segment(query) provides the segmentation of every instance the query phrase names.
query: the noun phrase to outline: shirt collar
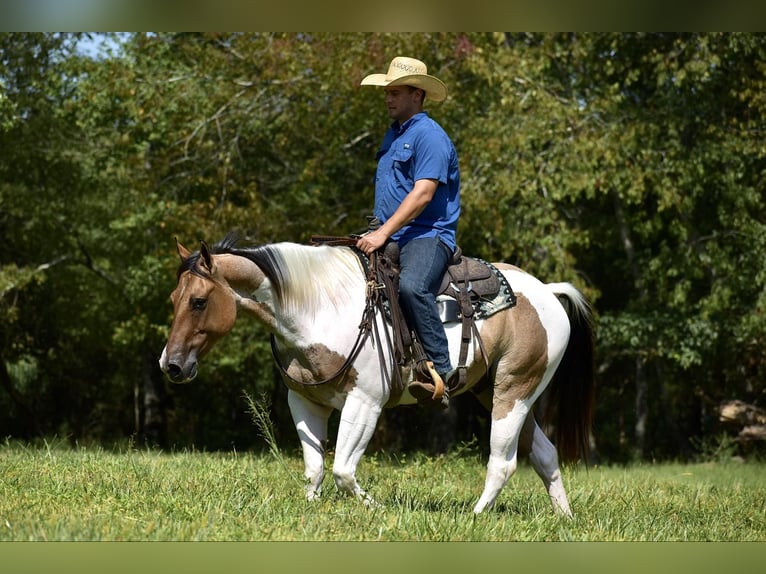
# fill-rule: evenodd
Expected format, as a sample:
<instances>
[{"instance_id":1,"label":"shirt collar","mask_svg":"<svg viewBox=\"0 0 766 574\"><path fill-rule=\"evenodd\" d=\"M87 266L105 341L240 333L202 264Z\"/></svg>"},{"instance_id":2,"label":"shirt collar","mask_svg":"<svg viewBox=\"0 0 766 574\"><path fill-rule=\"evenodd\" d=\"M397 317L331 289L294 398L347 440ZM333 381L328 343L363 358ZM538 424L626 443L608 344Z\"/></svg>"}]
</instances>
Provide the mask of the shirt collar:
<instances>
[{"instance_id":1,"label":"shirt collar","mask_svg":"<svg viewBox=\"0 0 766 574\"><path fill-rule=\"evenodd\" d=\"M427 112L423 111L416 114L410 118L400 125L398 121L394 121L390 126L393 131L398 135L402 134L413 124L427 116Z\"/></svg>"}]
</instances>

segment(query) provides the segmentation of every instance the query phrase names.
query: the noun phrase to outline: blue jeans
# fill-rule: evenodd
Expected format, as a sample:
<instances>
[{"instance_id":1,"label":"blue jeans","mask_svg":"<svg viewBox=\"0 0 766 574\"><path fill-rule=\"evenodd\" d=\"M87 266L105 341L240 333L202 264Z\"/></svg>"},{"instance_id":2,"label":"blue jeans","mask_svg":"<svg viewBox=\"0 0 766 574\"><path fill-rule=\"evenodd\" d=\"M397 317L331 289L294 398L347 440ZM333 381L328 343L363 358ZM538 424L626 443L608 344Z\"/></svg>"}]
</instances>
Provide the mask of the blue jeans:
<instances>
[{"instance_id":1,"label":"blue jeans","mask_svg":"<svg viewBox=\"0 0 766 574\"><path fill-rule=\"evenodd\" d=\"M435 371L443 375L452 369L446 335L436 305L436 299L442 278L453 255L447 246L436 237L413 239L400 249L400 270L399 285L400 303L410 325L416 332L427 356L434 364Z\"/></svg>"}]
</instances>

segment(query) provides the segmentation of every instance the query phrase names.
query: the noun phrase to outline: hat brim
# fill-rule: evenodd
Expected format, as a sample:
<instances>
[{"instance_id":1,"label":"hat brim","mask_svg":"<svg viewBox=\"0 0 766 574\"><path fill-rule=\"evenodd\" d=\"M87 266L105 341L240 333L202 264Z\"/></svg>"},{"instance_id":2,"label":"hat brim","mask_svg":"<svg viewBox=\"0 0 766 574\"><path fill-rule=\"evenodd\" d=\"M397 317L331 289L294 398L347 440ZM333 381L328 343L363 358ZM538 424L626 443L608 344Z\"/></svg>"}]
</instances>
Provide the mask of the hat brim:
<instances>
[{"instance_id":1,"label":"hat brim","mask_svg":"<svg viewBox=\"0 0 766 574\"><path fill-rule=\"evenodd\" d=\"M386 74L371 74L363 78L360 85L384 86L392 86L405 85L423 89L426 93L427 98L438 102L446 99L447 91L445 84L440 80L433 76L420 74L416 74L398 77L393 80L388 80Z\"/></svg>"}]
</instances>

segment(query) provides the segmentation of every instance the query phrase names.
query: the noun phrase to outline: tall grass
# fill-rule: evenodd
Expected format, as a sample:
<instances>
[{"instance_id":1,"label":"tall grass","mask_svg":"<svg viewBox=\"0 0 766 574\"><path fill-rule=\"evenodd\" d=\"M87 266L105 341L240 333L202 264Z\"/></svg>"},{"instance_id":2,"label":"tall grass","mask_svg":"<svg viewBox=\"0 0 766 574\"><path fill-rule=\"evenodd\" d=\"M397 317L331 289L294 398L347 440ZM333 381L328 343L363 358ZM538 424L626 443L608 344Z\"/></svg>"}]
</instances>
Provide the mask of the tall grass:
<instances>
[{"instance_id":1,"label":"tall grass","mask_svg":"<svg viewBox=\"0 0 766 574\"><path fill-rule=\"evenodd\" d=\"M566 468L563 473L575 516L572 521L554 516L541 482L530 468L522 464L490 512L475 517L471 510L483 486L485 461L470 445L442 457L379 455L365 458L359 468L359 481L381 505L372 509L337 493L330 477L325 480L325 494L320 501L307 502L302 498L302 458L296 453L281 453L277 449L268 454L184 452L168 453L130 448L112 451L101 448L72 448L58 444L28 445L7 442L0 446L0 540L165 540L439 541L766 541L766 465L758 463L659 464L628 467Z\"/></svg>"}]
</instances>

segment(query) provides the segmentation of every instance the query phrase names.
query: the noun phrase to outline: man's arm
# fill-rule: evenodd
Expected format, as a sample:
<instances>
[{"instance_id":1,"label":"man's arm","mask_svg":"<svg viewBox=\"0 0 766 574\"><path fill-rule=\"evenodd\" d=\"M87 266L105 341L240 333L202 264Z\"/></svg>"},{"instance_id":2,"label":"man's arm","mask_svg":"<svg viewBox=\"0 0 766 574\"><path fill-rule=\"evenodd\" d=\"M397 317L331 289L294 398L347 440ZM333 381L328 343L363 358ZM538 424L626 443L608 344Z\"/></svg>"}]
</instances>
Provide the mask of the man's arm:
<instances>
[{"instance_id":1,"label":"man's arm","mask_svg":"<svg viewBox=\"0 0 766 574\"><path fill-rule=\"evenodd\" d=\"M379 228L362 236L357 242L356 246L369 256L374 251L382 247L389 238L400 229L418 216L432 200L438 186L438 181L433 179L421 179L416 181L413 188L408 194L392 216Z\"/></svg>"}]
</instances>

